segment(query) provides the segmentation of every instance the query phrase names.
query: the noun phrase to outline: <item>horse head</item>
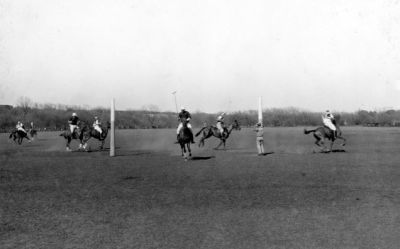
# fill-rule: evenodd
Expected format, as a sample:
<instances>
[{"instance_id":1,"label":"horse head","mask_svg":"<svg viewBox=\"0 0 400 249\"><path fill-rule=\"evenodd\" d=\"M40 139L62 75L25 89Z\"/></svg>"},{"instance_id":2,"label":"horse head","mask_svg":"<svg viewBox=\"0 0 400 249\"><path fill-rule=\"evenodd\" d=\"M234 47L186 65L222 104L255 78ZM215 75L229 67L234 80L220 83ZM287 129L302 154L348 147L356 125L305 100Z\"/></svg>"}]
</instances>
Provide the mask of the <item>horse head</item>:
<instances>
[{"instance_id":1,"label":"horse head","mask_svg":"<svg viewBox=\"0 0 400 249\"><path fill-rule=\"evenodd\" d=\"M185 119L186 120L182 120L182 124L183 128L187 128L187 125L189 121Z\"/></svg>"}]
</instances>

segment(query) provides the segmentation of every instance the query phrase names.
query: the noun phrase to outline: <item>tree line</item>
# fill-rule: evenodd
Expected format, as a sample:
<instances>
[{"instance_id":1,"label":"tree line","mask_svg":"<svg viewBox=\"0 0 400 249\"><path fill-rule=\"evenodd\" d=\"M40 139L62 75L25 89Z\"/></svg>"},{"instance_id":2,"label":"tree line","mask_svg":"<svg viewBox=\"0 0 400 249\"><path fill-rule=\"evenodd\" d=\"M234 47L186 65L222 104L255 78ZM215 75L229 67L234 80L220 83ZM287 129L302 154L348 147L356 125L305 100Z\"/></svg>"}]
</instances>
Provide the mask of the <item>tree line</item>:
<instances>
[{"instance_id":1,"label":"tree line","mask_svg":"<svg viewBox=\"0 0 400 249\"><path fill-rule=\"evenodd\" d=\"M106 108L92 108L85 106L72 106L48 104L37 104L29 102L20 101L17 106L0 106L0 132L8 132L15 127L17 121L23 122L26 128L30 128L30 123L33 122L35 128L39 130L65 130L68 126L68 120L74 111L82 121L91 124L94 120L94 116L98 116L104 123L110 119L110 110ZM138 110L134 110L116 111L116 118L115 125L117 129L138 129L161 128L176 128L178 124L177 114L173 112L162 112L155 106L148 106ZM321 117L322 113L312 112L295 108L271 108L263 110L263 120L264 126L274 127L305 126L316 126L321 125ZM388 126L400 126L400 110L373 111L359 110L355 112L345 112L335 113L340 125ZM238 111L226 114L225 119L226 126L236 119L242 127L251 126L256 125L258 116L256 110L250 110L246 111ZM204 125L215 124L217 116L221 113L215 113L193 112L191 122L193 126L199 128Z\"/></svg>"}]
</instances>

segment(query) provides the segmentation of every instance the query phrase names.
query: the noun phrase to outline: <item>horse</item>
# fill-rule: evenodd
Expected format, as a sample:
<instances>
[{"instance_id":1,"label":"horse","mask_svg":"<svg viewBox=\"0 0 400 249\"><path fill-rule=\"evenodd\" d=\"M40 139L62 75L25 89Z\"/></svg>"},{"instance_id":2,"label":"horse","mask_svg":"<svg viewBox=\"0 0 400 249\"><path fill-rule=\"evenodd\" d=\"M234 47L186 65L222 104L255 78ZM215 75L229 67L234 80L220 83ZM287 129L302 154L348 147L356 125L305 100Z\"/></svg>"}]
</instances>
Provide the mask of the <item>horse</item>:
<instances>
[{"instance_id":1,"label":"horse","mask_svg":"<svg viewBox=\"0 0 400 249\"><path fill-rule=\"evenodd\" d=\"M30 137L31 135L32 141L37 135L37 130L33 128L32 127L29 131Z\"/></svg>"},{"instance_id":2,"label":"horse","mask_svg":"<svg viewBox=\"0 0 400 249\"><path fill-rule=\"evenodd\" d=\"M13 140L15 143L22 144L23 138L29 139L28 140L29 142L33 141L28 137L28 133L25 132L21 130L14 129L10 134L9 137L9 139L13 138Z\"/></svg>"},{"instance_id":3,"label":"horse","mask_svg":"<svg viewBox=\"0 0 400 249\"><path fill-rule=\"evenodd\" d=\"M187 148L189 155L190 158L192 156L191 151L190 145L191 141L193 135L191 131L187 126L187 121L185 121L181 123L183 124L183 125L179 133L178 142L180 145L182 153L182 157L184 157L186 161L187 160L186 149Z\"/></svg>"},{"instance_id":4,"label":"horse","mask_svg":"<svg viewBox=\"0 0 400 249\"><path fill-rule=\"evenodd\" d=\"M80 148L82 148L86 150L88 140L91 138L95 138L102 142L99 148L101 150L104 148L105 140L107 136L109 130L111 126L110 122L107 122L107 126L106 129L102 128L101 127L102 131L101 135L100 132L96 130L93 126L85 125L83 127L79 136L80 142Z\"/></svg>"},{"instance_id":5,"label":"horse","mask_svg":"<svg viewBox=\"0 0 400 249\"><path fill-rule=\"evenodd\" d=\"M60 134L59 136L63 136L67 141L66 145L66 149L67 151L71 151L70 146L71 141L74 139L80 140L80 127L78 126L74 131L72 134L69 128ZM82 144L80 142L79 148L83 147L82 146Z\"/></svg>"},{"instance_id":6,"label":"horse","mask_svg":"<svg viewBox=\"0 0 400 249\"><path fill-rule=\"evenodd\" d=\"M199 147L204 146L204 140L212 136L216 137L216 138L220 139L220 142L218 146L213 149L217 149L223 144L225 150L226 139L227 140L233 129L238 130L242 129L241 128L237 120L234 120L233 123L228 126L228 128L224 128L225 131L224 134L221 134L218 128L214 126L210 125L211 126L205 126L195 135L196 137L200 135L201 132L203 135L199 142Z\"/></svg>"},{"instance_id":7,"label":"horse","mask_svg":"<svg viewBox=\"0 0 400 249\"><path fill-rule=\"evenodd\" d=\"M339 126L337 125L336 124L337 131L337 135L335 139L334 133L332 130L327 127L323 126L319 127L315 129L311 130L304 129L304 134L307 134L312 133L316 140L315 144L320 147L324 147L323 148L322 152L326 152L328 153L332 151L333 144L336 139L340 139L343 140L342 146L346 146L346 139L342 136L342 132ZM329 150L328 151L325 145L325 139L328 139L328 141L331 141Z\"/></svg>"}]
</instances>

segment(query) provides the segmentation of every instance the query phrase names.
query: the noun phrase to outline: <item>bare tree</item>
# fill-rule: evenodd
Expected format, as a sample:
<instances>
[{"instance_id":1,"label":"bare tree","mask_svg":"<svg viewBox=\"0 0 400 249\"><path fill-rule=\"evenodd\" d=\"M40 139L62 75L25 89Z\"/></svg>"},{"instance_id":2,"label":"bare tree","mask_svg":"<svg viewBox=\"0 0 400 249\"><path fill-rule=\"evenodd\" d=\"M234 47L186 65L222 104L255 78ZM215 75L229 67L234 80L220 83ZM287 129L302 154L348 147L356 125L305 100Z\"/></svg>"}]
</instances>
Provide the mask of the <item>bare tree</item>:
<instances>
[{"instance_id":1,"label":"bare tree","mask_svg":"<svg viewBox=\"0 0 400 249\"><path fill-rule=\"evenodd\" d=\"M33 103L31 99L25 96L22 96L18 98L17 102L17 106L21 108L23 112L24 117L29 113L33 105Z\"/></svg>"},{"instance_id":2,"label":"bare tree","mask_svg":"<svg viewBox=\"0 0 400 249\"><path fill-rule=\"evenodd\" d=\"M156 105L150 104L151 105L144 106L141 108L145 111L145 115L146 115L151 128L157 128L157 123L159 123L159 118L157 114L161 113L160 112L160 108Z\"/></svg>"}]
</instances>

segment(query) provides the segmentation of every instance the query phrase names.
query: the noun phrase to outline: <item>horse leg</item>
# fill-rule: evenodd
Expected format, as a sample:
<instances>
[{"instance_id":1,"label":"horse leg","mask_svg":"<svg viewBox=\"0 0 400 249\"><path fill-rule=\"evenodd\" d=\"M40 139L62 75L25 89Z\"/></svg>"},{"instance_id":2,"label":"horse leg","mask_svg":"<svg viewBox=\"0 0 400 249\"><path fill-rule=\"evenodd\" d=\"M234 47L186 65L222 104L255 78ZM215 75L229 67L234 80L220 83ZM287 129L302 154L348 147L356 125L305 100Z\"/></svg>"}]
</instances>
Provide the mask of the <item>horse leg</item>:
<instances>
[{"instance_id":1,"label":"horse leg","mask_svg":"<svg viewBox=\"0 0 400 249\"><path fill-rule=\"evenodd\" d=\"M199 146L200 148L200 143L203 147L205 142L205 138L206 139L212 136L213 134L212 132L208 131L208 133L205 131L203 131L203 135L201 139L200 138Z\"/></svg>"},{"instance_id":2,"label":"horse leg","mask_svg":"<svg viewBox=\"0 0 400 249\"><path fill-rule=\"evenodd\" d=\"M184 157L185 149L184 144L181 143L180 145L181 147L181 156Z\"/></svg>"},{"instance_id":3,"label":"horse leg","mask_svg":"<svg viewBox=\"0 0 400 249\"><path fill-rule=\"evenodd\" d=\"M220 142L217 147L214 148L214 150L218 150L219 148L223 143L223 142L221 139Z\"/></svg>"},{"instance_id":4,"label":"horse leg","mask_svg":"<svg viewBox=\"0 0 400 249\"><path fill-rule=\"evenodd\" d=\"M71 141L71 137L68 137L67 140L66 149L67 151L71 151L70 146Z\"/></svg>"},{"instance_id":5,"label":"horse leg","mask_svg":"<svg viewBox=\"0 0 400 249\"><path fill-rule=\"evenodd\" d=\"M84 148L84 144L83 140L80 140L79 148L77 149L82 150Z\"/></svg>"},{"instance_id":6,"label":"horse leg","mask_svg":"<svg viewBox=\"0 0 400 249\"><path fill-rule=\"evenodd\" d=\"M105 142L105 140L100 140L101 143L99 147L99 150L102 150Z\"/></svg>"},{"instance_id":7,"label":"horse leg","mask_svg":"<svg viewBox=\"0 0 400 249\"><path fill-rule=\"evenodd\" d=\"M327 152L327 148L325 143L325 139L323 138L321 138L320 143L321 147L322 147L321 151L322 153L326 153Z\"/></svg>"},{"instance_id":8,"label":"horse leg","mask_svg":"<svg viewBox=\"0 0 400 249\"><path fill-rule=\"evenodd\" d=\"M320 147L321 146L320 143L320 139L318 137L315 142L316 145Z\"/></svg>"},{"instance_id":9,"label":"horse leg","mask_svg":"<svg viewBox=\"0 0 400 249\"><path fill-rule=\"evenodd\" d=\"M333 145L333 141L331 141L330 146L329 150L326 143L325 144L325 139L324 137L322 144L324 145L323 150L324 153L330 153L332 150Z\"/></svg>"},{"instance_id":10,"label":"horse leg","mask_svg":"<svg viewBox=\"0 0 400 249\"><path fill-rule=\"evenodd\" d=\"M187 144L189 155L190 158L192 156L191 152L190 143Z\"/></svg>"},{"instance_id":11,"label":"horse leg","mask_svg":"<svg viewBox=\"0 0 400 249\"><path fill-rule=\"evenodd\" d=\"M346 144L346 139L345 138L341 136L337 136L337 139L339 139L343 140L342 146L345 146Z\"/></svg>"},{"instance_id":12,"label":"horse leg","mask_svg":"<svg viewBox=\"0 0 400 249\"><path fill-rule=\"evenodd\" d=\"M332 152L334 141L333 139L330 144L330 148L329 152Z\"/></svg>"},{"instance_id":13,"label":"horse leg","mask_svg":"<svg viewBox=\"0 0 400 249\"><path fill-rule=\"evenodd\" d=\"M83 145L83 149L86 151L88 151L87 147L88 145L86 140Z\"/></svg>"},{"instance_id":14,"label":"horse leg","mask_svg":"<svg viewBox=\"0 0 400 249\"><path fill-rule=\"evenodd\" d=\"M204 134L203 135L199 142L199 147L204 147L205 143L205 139L209 138Z\"/></svg>"},{"instance_id":15,"label":"horse leg","mask_svg":"<svg viewBox=\"0 0 400 249\"><path fill-rule=\"evenodd\" d=\"M198 147L203 147L204 145L204 138L202 137L199 142Z\"/></svg>"}]
</instances>

